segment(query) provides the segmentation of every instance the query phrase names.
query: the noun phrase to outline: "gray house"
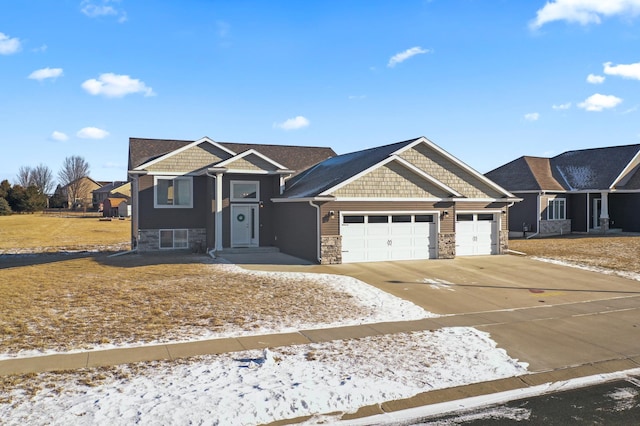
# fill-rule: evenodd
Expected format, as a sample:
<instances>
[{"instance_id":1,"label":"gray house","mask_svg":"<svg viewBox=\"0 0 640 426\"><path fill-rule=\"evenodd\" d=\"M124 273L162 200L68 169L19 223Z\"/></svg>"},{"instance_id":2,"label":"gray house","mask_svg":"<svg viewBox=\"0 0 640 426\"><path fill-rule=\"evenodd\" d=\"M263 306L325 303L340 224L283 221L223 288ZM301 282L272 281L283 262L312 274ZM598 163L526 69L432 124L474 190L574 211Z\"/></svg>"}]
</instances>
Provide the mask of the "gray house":
<instances>
[{"instance_id":1,"label":"gray house","mask_svg":"<svg viewBox=\"0 0 640 426\"><path fill-rule=\"evenodd\" d=\"M129 175L132 180L133 212L132 224L133 246L141 251L198 248L222 253L227 248L273 246L284 252L320 263L365 262L369 261L450 258L459 255L501 254L507 246L508 206L519 200L515 196L423 137L338 156L330 148L247 144L216 142L206 137L195 141L181 141L131 138L129 150Z\"/></svg>"},{"instance_id":2,"label":"gray house","mask_svg":"<svg viewBox=\"0 0 640 426\"><path fill-rule=\"evenodd\" d=\"M552 158L523 156L487 173L486 176L524 200L510 209L509 230L514 233L522 234L525 229L531 234L549 235L576 232L607 232L612 229L640 232L640 144L569 151Z\"/></svg>"}]
</instances>

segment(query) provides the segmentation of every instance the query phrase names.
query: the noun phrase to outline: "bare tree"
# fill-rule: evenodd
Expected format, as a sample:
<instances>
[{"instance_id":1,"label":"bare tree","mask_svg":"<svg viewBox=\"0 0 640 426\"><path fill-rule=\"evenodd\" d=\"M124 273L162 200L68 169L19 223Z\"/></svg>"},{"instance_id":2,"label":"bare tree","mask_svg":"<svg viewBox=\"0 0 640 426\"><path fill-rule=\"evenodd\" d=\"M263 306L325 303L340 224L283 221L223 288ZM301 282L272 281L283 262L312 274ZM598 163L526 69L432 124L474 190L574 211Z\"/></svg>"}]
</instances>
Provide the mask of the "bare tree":
<instances>
[{"instance_id":1,"label":"bare tree","mask_svg":"<svg viewBox=\"0 0 640 426\"><path fill-rule=\"evenodd\" d=\"M53 173L51 169L46 165L41 163L37 166L31 170L30 183L36 186L39 190L41 194L45 194L49 195L52 191L55 183L53 179Z\"/></svg>"},{"instance_id":2,"label":"bare tree","mask_svg":"<svg viewBox=\"0 0 640 426\"><path fill-rule=\"evenodd\" d=\"M27 166L21 166L18 171L18 173L16 179L16 183L24 188L28 187L30 185L32 177L32 171L31 167Z\"/></svg>"},{"instance_id":3,"label":"bare tree","mask_svg":"<svg viewBox=\"0 0 640 426\"><path fill-rule=\"evenodd\" d=\"M72 206L79 198L81 200L87 191L88 184L85 178L89 176L89 165L83 157L79 156L71 156L65 158L62 168L58 173L58 177L61 185L66 186L67 192L67 198Z\"/></svg>"}]
</instances>

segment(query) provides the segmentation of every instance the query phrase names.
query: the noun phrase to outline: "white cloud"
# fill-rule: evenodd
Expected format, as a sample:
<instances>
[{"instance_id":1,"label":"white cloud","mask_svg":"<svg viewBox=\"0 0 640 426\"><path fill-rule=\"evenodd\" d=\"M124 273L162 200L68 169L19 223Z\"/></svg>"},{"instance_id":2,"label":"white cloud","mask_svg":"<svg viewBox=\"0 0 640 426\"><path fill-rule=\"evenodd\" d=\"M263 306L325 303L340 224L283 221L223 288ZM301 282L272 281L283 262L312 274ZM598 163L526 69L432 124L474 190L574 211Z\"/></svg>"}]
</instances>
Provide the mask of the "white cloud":
<instances>
[{"instance_id":1,"label":"white cloud","mask_svg":"<svg viewBox=\"0 0 640 426\"><path fill-rule=\"evenodd\" d=\"M282 129L287 130L294 130L306 127L310 125L310 121L306 118L302 116L296 116L295 118L291 118L281 123L274 123L273 127Z\"/></svg>"},{"instance_id":2,"label":"white cloud","mask_svg":"<svg viewBox=\"0 0 640 426\"><path fill-rule=\"evenodd\" d=\"M348 98L350 100L361 100L366 98L366 95L349 95Z\"/></svg>"},{"instance_id":3,"label":"white cloud","mask_svg":"<svg viewBox=\"0 0 640 426\"><path fill-rule=\"evenodd\" d=\"M126 75L119 75L111 73L105 73L100 75L98 79L91 79L82 83L82 88L92 95L102 95L108 97L122 97L130 94L141 93L145 96L154 96L155 94L151 87L147 87L145 83L137 79L133 79Z\"/></svg>"},{"instance_id":4,"label":"white cloud","mask_svg":"<svg viewBox=\"0 0 640 426\"><path fill-rule=\"evenodd\" d=\"M47 68L40 69L33 72L28 76L29 79L33 79L35 80L42 81L46 79L55 79L63 75L63 68L51 68L47 67Z\"/></svg>"},{"instance_id":5,"label":"white cloud","mask_svg":"<svg viewBox=\"0 0 640 426\"><path fill-rule=\"evenodd\" d=\"M530 28L537 29L550 22L561 20L582 25L587 25L592 23L599 24L601 21L601 17L607 17L617 15L626 15L635 16L640 14L640 0L555 0L546 2L544 7L538 10L536 18L530 23Z\"/></svg>"},{"instance_id":6,"label":"white cloud","mask_svg":"<svg viewBox=\"0 0 640 426\"><path fill-rule=\"evenodd\" d=\"M586 99L584 102L578 104L578 107L585 109L587 111L593 111L598 112L607 109L614 108L624 100L618 97L611 95L594 94Z\"/></svg>"},{"instance_id":7,"label":"white cloud","mask_svg":"<svg viewBox=\"0 0 640 426\"><path fill-rule=\"evenodd\" d=\"M31 50L35 53L41 53L46 52L46 51L48 48L49 47L45 44L44 44L39 47Z\"/></svg>"},{"instance_id":8,"label":"white cloud","mask_svg":"<svg viewBox=\"0 0 640 426\"><path fill-rule=\"evenodd\" d=\"M11 38L3 33L0 32L0 54L5 55L12 54L18 52L21 48L21 41L17 38Z\"/></svg>"},{"instance_id":9,"label":"white cloud","mask_svg":"<svg viewBox=\"0 0 640 426\"><path fill-rule=\"evenodd\" d=\"M65 141L69 139L67 135L65 133L58 131L53 131L50 137L52 139L58 141Z\"/></svg>"},{"instance_id":10,"label":"white cloud","mask_svg":"<svg viewBox=\"0 0 640 426\"><path fill-rule=\"evenodd\" d=\"M571 102L566 103L557 105L552 105L552 109L557 110L567 110L571 108Z\"/></svg>"},{"instance_id":11,"label":"white cloud","mask_svg":"<svg viewBox=\"0 0 640 426\"><path fill-rule=\"evenodd\" d=\"M416 55L421 54L430 53L431 50L422 48L418 46L407 49L408 50L398 53L391 57L388 62L387 66L391 68L400 63Z\"/></svg>"},{"instance_id":12,"label":"white cloud","mask_svg":"<svg viewBox=\"0 0 640 426\"><path fill-rule=\"evenodd\" d=\"M600 84L604 82L606 77L593 74L589 74L586 79L587 82L593 84Z\"/></svg>"},{"instance_id":13,"label":"white cloud","mask_svg":"<svg viewBox=\"0 0 640 426\"><path fill-rule=\"evenodd\" d=\"M109 135L109 132L105 130L94 127L85 127L76 133L77 137L84 139L103 139Z\"/></svg>"},{"instance_id":14,"label":"white cloud","mask_svg":"<svg viewBox=\"0 0 640 426\"><path fill-rule=\"evenodd\" d=\"M118 22L123 24L127 19L127 13L123 10L112 6L111 4L120 2L120 0L104 0L100 1L94 0L83 0L81 3L81 12L87 16L93 18L104 16L113 16L118 18Z\"/></svg>"},{"instance_id":15,"label":"white cloud","mask_svg":"<svg viewBox=\"0 0 640 426\"><path fill-rule=\"evenodd\" d=\"M536 112L532 113L528 113L524 115L525 120L528 121L536 121L540 118L540 114Z\"/></svg>"},{"instance_id":16,"label":"white cloud","mask_svg":"<svg viewBox=\"0 0 640 426\"><path fill-rule=\"evenodd\" d=\"M629 79L633 79L640 80L640 62L637 63L627 64L612 65L611 61L603 64L604 66L604 73L610 75L618 76Z\"/></svg>"}]
</instances>

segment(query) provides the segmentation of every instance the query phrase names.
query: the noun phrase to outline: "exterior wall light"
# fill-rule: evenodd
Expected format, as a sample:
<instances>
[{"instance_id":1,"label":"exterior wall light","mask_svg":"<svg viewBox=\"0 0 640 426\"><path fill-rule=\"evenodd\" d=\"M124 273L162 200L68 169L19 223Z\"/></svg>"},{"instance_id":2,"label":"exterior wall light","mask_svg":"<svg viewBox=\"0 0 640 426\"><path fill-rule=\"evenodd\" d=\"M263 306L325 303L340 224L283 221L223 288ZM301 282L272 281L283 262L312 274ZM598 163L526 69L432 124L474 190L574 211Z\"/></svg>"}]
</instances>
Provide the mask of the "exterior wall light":
<instances>
[{"instance_id":1,"label":"exterior wall light","mask_svg":"<svg viewBox=\"0 0 640 426\"><path fill-rule=\"evenodd\" d=\"M331 219L335 219L335 212L334 210L330 210L329 213L330 220Z\"/></svg>"}]
</instances>

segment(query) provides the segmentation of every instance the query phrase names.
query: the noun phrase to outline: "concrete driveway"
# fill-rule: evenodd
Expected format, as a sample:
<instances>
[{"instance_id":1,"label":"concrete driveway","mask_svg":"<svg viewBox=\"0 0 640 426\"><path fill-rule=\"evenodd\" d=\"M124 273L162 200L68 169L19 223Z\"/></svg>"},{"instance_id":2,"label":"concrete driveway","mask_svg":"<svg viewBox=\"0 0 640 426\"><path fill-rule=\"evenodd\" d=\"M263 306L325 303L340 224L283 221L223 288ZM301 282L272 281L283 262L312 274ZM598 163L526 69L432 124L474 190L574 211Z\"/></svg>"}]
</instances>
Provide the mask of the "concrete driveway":
<instances>
[{"instance_id":1,"label":"concrete driveway","mask_svg":"<svg viewBox=\"0 0 640 426\"><path fill-rule=\"evenodd\" d=\"M472 326L490 333L493 339L513 357L530 363L530 371L544 371L619 359L624 367L633 368L640 366L640 282L610 275L551 264L526 258L507 255L494 256L462 257L448 260L411 261L329 265L293 266L271 265L242 265L249 269L272 270L289 270L347 275L354 277L416 304L431 312L444 315L434 320L443 326Z\"/></svg>"}]
</instances>

